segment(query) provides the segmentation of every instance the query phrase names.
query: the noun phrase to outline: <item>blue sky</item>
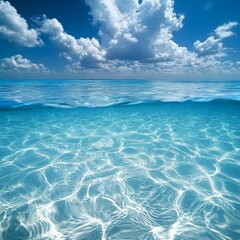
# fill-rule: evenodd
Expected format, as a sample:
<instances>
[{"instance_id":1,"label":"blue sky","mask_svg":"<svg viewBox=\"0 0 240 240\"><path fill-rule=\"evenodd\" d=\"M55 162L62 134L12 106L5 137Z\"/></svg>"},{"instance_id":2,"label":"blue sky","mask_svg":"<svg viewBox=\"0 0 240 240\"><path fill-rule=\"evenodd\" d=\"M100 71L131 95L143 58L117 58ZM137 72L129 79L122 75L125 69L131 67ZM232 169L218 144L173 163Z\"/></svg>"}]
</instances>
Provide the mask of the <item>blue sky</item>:
<instances>
[{"instance_id":1,"label":"blue sky","mask_svg":"<svg viewBox=\"0 0 240 240\"><path fill-rule=\"evenodd\" d=\"M122 0L43 0L39 1L25 0L0 0L0 79L47 79L51 78L72 79L100 78L163 79L240 79L240 0L130 0L126 1Z\"/></svg>"}]
</instances>

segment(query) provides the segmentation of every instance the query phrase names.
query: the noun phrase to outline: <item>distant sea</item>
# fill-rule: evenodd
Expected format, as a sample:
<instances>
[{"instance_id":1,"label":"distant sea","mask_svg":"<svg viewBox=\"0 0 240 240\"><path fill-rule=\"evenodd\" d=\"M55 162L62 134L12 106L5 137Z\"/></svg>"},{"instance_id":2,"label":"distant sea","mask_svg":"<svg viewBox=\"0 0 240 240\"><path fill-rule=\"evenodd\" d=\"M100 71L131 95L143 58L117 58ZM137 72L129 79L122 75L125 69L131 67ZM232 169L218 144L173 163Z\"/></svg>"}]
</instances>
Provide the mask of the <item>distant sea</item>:
<instances>
[{"instance_id":1,"label":"distant sea","mask_svg":"<svg viewBox=\"0 0 240 240\"><path fill-rule=\"evenodd\" d=\"M163 81L131 80L61 80L23 81L1 80L0 85L0 239L7 240L119 240L125 239L138 240L240 240L240 81Z\"/></svg>"}]
</instances>

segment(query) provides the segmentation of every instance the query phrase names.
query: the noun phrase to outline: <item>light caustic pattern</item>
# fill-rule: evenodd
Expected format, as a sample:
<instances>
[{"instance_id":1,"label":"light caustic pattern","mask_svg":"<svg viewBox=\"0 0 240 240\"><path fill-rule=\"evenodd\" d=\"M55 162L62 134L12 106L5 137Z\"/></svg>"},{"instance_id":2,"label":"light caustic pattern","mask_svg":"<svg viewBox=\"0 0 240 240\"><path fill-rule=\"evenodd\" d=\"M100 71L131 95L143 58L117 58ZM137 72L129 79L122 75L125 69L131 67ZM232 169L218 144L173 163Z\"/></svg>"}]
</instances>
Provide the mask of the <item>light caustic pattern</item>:
<instances>
[{"instance_id":1,"label":"light caustic pattern","mask_svg":"<svg viewBox=\"0 0 240 240\"><path fill-rule=\"evenodd\" d=\"M239 102L226 101L221 102L195 103L191 102L177 103L142 104L131 106L117 106L97 108L14 110L0 112L0 153L1 157L0 172L0 239L90 239L162 239L166 240L211 239L239 239L240 233L240 109Z\"/></svg>"}]
</instances>

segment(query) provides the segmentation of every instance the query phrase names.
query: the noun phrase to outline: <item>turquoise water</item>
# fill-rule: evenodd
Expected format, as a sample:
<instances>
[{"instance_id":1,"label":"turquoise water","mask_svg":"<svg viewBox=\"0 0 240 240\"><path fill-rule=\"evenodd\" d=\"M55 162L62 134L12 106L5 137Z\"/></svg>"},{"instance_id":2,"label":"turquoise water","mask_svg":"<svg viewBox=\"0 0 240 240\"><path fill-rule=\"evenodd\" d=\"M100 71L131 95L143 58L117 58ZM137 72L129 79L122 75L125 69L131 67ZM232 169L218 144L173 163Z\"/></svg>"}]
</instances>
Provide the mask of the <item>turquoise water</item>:
<instances>
[{"instance_id":1,"label":"turquoise water","mask_svg":"<svg viewBox=\"0 0 240 240\"><path fill-rule=\"evenodd\" d=\"M106 240L128 239L199 240L240 239L240 82L186 82L120 81L0 81L0 239L7 240L31 239Z\"/></svg>"}]
</instances>

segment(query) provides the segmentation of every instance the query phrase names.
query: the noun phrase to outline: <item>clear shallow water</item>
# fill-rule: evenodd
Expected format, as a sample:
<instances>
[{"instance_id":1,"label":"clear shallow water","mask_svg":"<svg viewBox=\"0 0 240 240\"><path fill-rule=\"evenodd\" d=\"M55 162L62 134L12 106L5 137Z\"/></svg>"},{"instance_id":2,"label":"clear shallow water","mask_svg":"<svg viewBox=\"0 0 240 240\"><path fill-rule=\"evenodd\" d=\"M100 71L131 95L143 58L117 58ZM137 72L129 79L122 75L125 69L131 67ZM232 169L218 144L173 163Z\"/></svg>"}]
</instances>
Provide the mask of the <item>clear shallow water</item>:
<instances>
[{"instance_id":1,"label":"clear shallow water","mask_svg":"<svg viewBox=\"0 0 240 240\"><path fill-rule=\"evenodd\" d=\"M240 94L239 82L201 83L184 82L178 83L167 83L123 81L109 81L105 82L93 81L78 82L74 81L26 82L2 81L0 85L0 160L0 238L5 239L165 239L183 240L190 239L240 239L240 103L237 99Z\"/></svg>"}]
</instances>

